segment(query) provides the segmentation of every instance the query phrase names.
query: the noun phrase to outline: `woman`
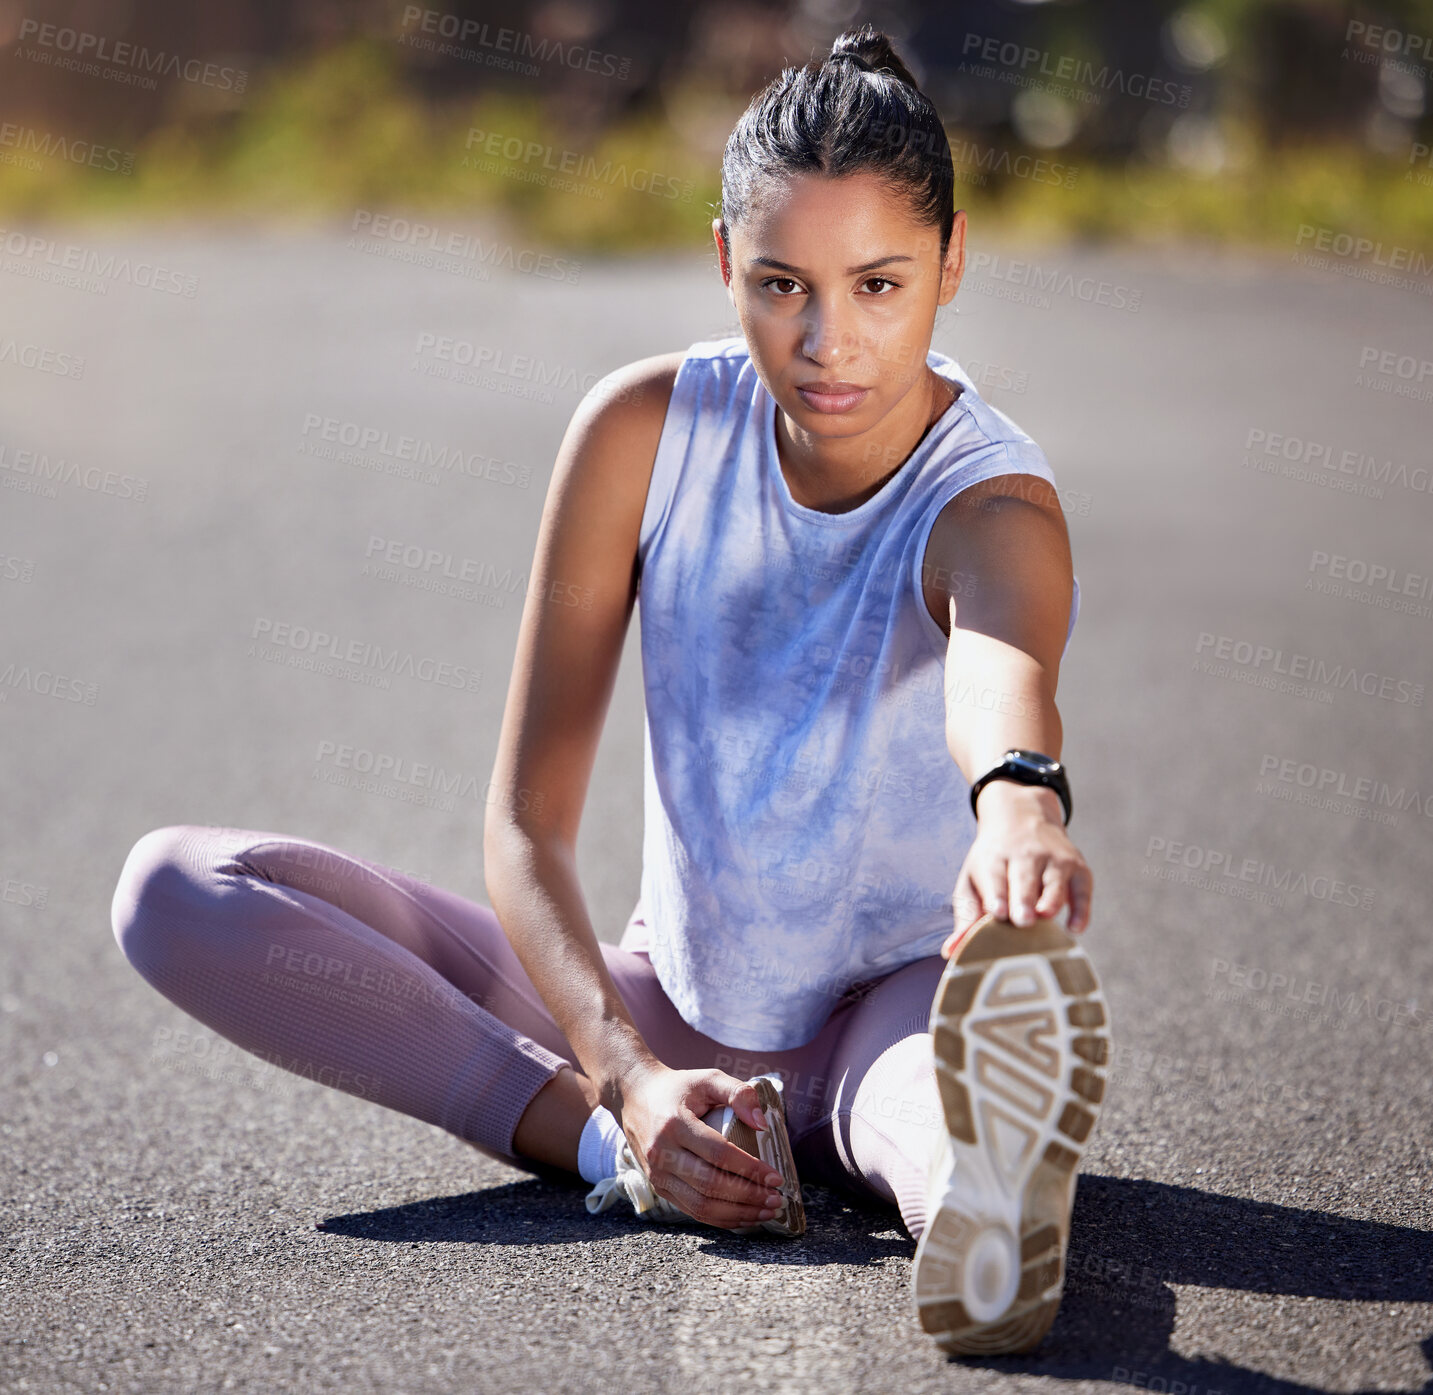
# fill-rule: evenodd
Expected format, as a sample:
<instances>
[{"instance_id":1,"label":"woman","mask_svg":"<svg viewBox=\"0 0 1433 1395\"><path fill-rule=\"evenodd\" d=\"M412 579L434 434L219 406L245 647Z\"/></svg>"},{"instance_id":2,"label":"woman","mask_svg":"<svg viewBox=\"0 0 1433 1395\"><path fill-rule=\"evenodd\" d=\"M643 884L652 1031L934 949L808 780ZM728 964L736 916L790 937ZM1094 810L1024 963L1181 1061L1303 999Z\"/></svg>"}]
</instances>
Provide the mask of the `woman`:
<instances>
[{"instance_id":1,"label":"woman","mask_svg":"<svg viewBox=\"0 0 1433 1395\"><path fill-rule=\"evenodd\" d=\"M936 312L954 296L963 271L965 218L953 210L953 165L939 117L882 35L867 26L840 36L825 62L785 72L751 103L728 142L714 244L743 335L634 363L614 373L577 408L558 457L538 537L485 822L485 873L494 911L325 846L273 833L177 825L147 833L132 850L114 899L114 930L130 961L164 994L227 1038L267 1059L436 1124L507 1162L577 1172L593 1184L590 1211L624 1196L643 1214L741 1231L801 1232L799 1176L894 1202L917 1245L912 1283L923 1326L953 1352L1025 1350L1046 1331L1058 1306L1076 1165L1103 1091L1104 1009L1092 971L1071 935L1088 925L1093 878L1070 838L1055 683L1079 607L1064 521L1044 454L929 344ZM647 717L642 897L619 945L598 942L574 868L578 823L628 624L639 598Z\"/></svg>"}]
</instances>

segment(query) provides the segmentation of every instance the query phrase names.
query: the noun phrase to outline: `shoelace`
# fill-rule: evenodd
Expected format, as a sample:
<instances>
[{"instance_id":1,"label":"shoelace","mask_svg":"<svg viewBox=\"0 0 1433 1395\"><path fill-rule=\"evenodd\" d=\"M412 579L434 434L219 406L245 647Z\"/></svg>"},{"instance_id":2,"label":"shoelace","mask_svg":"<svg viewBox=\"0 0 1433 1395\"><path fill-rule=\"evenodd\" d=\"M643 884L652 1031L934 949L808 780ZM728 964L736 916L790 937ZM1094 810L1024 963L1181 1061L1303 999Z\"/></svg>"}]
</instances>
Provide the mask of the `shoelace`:
<instances>
[{"instance_id":1,"label":"shoelace","mask_svg":"<svg viewBox=\"0 0 1433 1395\"><path fill-rule=\"evenodd\" d=\"M629 1198L639 1215L653 1213L660 1217L685 1216L677 1207L654 1192L648 1179L637 1164L628 1144L624 1141L619 1149L615 1175L600 1180L586 1196L586 1209L594 1215L608 1208L623 1196Z\"/></svg>"}]
</instances>

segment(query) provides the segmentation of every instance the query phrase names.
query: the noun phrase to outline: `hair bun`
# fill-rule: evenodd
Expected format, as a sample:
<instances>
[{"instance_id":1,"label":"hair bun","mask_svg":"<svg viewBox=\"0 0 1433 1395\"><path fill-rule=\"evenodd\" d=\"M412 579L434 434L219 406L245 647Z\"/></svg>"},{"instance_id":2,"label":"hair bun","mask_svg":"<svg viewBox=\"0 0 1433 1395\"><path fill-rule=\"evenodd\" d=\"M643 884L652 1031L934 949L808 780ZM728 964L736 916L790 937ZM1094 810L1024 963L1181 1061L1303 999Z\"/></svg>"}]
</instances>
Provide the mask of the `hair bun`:
<instances>
[{"instance_id":1,"label":"hair bun","mask_svg":"<svg viewBox=\"0 0 1433 1395\"><path fill-rule=\"evenodd\" d=\"M826 60L827 65L844 59L867 72L885 73L919 90L917 82L907 67L895 53L889 37L867 22L862 28L845 31L837 37Z\"/></svg>"}]
</instances>

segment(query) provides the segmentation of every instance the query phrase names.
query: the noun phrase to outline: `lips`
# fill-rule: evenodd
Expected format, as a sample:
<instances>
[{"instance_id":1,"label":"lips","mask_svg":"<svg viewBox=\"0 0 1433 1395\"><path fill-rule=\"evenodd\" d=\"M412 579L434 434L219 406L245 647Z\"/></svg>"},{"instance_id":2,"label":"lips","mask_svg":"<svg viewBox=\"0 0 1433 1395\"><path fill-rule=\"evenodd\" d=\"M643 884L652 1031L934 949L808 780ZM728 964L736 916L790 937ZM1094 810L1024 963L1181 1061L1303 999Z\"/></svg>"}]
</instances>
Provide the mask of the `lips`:
<instances>
[{"instance_id":1,"label":"lips","mask_svg":"<svg viewBox=\"0 0 1433 1395\"><path fill-rule=\"evenodd\" d=\"M834 413L849 411L863 401L870 389L842 380L815 381L797 386L796 390L806 405L819 412Z\"/></svg>"}]
</instances>

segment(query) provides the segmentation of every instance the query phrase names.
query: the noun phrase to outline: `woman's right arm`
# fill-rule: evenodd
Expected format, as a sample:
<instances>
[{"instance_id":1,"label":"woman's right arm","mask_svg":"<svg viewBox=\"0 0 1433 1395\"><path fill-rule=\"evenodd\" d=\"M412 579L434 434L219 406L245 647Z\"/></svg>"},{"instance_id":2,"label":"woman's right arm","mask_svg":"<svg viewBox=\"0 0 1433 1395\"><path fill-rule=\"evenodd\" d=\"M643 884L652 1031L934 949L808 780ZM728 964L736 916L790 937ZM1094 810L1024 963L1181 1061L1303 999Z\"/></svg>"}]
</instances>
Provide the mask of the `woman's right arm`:
<instances>
[{"instance_id":1,"label":"woman's right arm","mask_svg":"<svg viewBox=\"0 0 1433 1395\"><path fill-rule=\"evenodd\" d=\"M578 880L575 854L580 818L637 591L639 537L652 467L682 353L641 360L607 376L576 409L559 451L539 528L484 822L484 859L488 895L514 950L606 1107L617 1117L655 1189L698 1219L728 1227L753 1224L760 1216L769 1168L701 1122L701 1115L718 1103L730 1103L755 1127L761 1120L754 1088L718 1070L673 1071L661 1063L641 1036L606 967Z\"/></svg>"}]
</instances>

